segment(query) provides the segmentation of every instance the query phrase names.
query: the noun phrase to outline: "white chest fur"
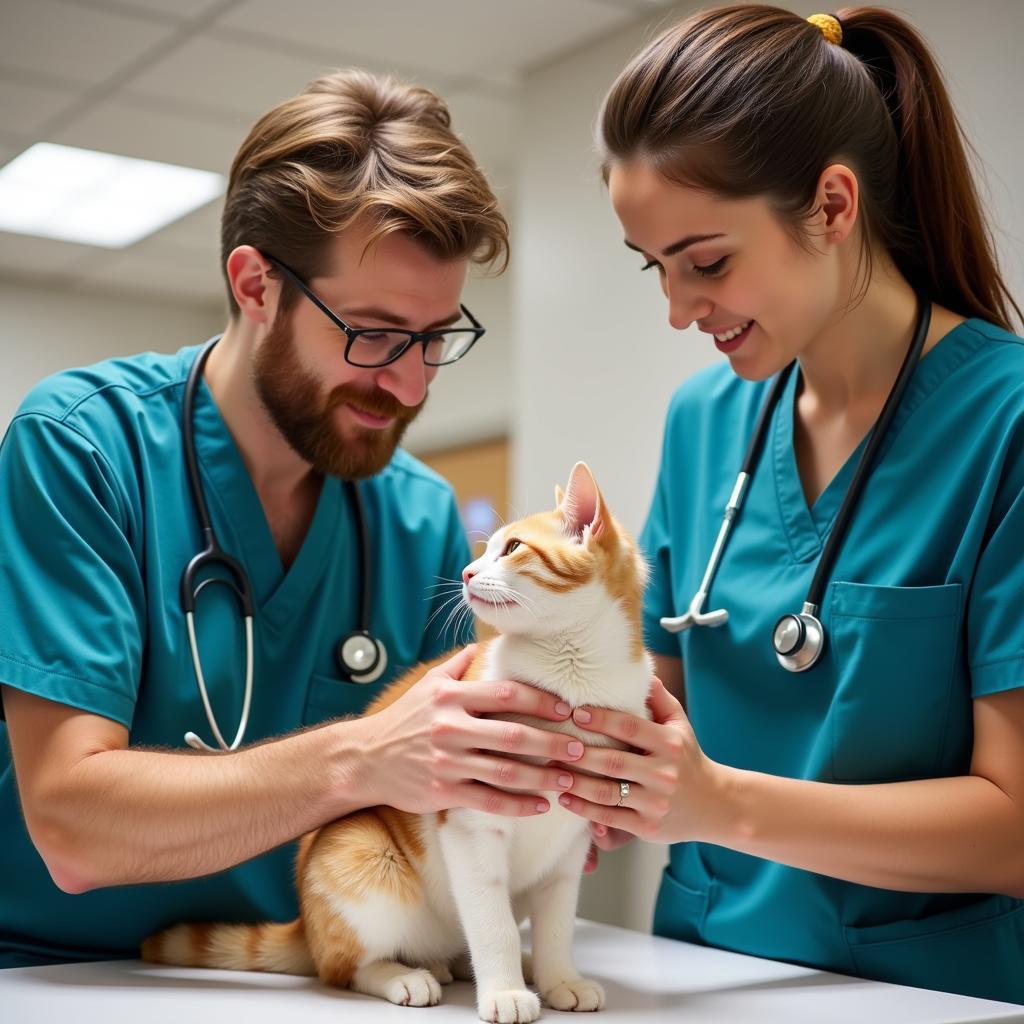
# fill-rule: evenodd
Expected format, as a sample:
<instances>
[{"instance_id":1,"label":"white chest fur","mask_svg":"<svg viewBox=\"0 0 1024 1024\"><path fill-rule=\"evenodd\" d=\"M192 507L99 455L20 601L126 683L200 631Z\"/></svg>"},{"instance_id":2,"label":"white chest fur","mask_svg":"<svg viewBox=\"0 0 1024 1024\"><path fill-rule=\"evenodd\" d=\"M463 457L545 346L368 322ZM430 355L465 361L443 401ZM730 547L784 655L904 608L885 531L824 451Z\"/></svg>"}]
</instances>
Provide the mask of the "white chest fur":
<instances>
[{"instance_id":1,"label":"white chest fur","mask_svg":"<svg viewBox=\"0 0 1024 1024\"><path fill-rule=\"evenodd\" d=\"M606 610L580 628L541 638L503 635L490 644L481 677L492 680L510 679L525 682L556 695L575 708L587 704L647 717L646 700L653 669L647 654L631 658L632 638L623 610L614 602L608 602ZM582 832L589 828L587 821L558 805L556 793L545 794L552 806L546 814L534 817L499 820L478 811L454 811L460 828L507 833L508 882L512 895L519 894L547 876ZM588 746L623 746L610 738L578 727L571 718L564 722L508 714L501 718L574 736Z\"/></svg>"}]
</instances>

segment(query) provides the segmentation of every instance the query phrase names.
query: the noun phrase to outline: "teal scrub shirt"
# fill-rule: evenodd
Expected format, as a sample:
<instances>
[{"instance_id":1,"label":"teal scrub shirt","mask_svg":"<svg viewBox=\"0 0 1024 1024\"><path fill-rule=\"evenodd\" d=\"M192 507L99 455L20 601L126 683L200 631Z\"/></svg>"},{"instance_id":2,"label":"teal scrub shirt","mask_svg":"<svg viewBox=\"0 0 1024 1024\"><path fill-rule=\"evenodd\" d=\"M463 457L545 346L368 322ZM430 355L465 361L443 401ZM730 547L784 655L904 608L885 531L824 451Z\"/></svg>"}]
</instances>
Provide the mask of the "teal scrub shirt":
<instances>
[{"instance_id":1,"label":"teal scrub shirt","mask_svg":"<svg viewBox=\"0 0 1024 1024\"><path fill-rule=\"evenodd\" d=\"M803 674L791 674L777 664L770 637L780 615L799 611L863 447L863 441L809 510L794 458L793 411L798 374L794 373L775 411L762 454L705 606L729 611L726 625L671 635L659 626L659 617L684 613L697 591L769 382L743 382L724 364L699 373L680 388L671 402L656 493L641 541L654 573L645 601L645 633L651 651L683 658L689 717L705 753L719 763L778 776L850 785L967 775L972 751L972 699L1024 685L1024 342L1003 330L974 318L947 334L919 363L886 437L830 576L820 616L828 636L821 662ZM869 887L797 869L704 842L674 844L656 903L654 930L661 935L858 976L1024 1004L1024 901L997 894L900 892Z\"/></svg>"},{"instance_id":2,"label":"teal scrub shirt","mask_svg":"<svg viewBox=\"0 0 1024 1024\"><path fill-rule=\"evenodd\" d=\"M181 425L184 381L199 348L189 347L173 355L149 353L60 374L38 385L23 402L0 448L0 683L122 723L132 745L184 747L183 736L190 729L214 746L192 667L178 588L186 562L203 547L186 476ZM472 638L443 625L438 579L457 580L471 557L451 489L440 477L400 449L382 473L361 483L371 541L373 597L371 631L386 644L390 662L382 680L365 686L340 681L334 658L337 641L359 624L358 536L342 482L326 477L308 534L294 563L285 571L243 460L204 382L195 405L196 442L203 487L220 544L245 565L254 591L254 683L246 744L364 709L388 681L408 667ZM291 843L213 876L170 884L115 887L70 896L56 888L23 826L6 728L0 729L0 965L134 957L143 937L178 920L287 921L297 916ZM225 587L205 587L197 603L196 626L206 683L221 732L230 743L239 723L245 676L244 634L237 604Z\"/></svg>"}]
</instances>

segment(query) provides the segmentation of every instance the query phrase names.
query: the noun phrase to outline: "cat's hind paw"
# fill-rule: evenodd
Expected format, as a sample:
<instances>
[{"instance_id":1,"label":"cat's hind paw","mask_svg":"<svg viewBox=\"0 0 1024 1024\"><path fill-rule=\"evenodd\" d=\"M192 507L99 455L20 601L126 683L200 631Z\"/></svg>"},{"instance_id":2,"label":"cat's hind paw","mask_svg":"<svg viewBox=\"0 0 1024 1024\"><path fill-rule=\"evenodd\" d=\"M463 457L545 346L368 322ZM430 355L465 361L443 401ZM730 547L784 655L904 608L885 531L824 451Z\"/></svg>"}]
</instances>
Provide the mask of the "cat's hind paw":
<instances>
[{"instance_id":1,"label":"cat's hind paw","mask_svg":"<svg viewBox=\"0 0 1024 1024\"><path fill-rule=\"evenodd\" d=\"M394 976L387 981L384 991L384 997L392 1003L405 1006L437 1006L442 1000L441 985L430 971L423 969L416 969L403 974Z\"/></svg>"},{"instance_id":2,"label":"cat's hind paw","mask_svg":"<svg viewBox=\"0 0 1024 1024\"><path fill-rule=\"evenodd\" d=\"M529 1024L539 1018L541 1013L541 1006L539 998L534 992L524 989L515 989L480 994L478 1001L478 1013L481 1020L497 1024Z\"/></svg>"},{"instance_id":3,"label":"cat's hind paw","mask_svg":"<svg viewBox=\"0 0 1024 1024\"><path fill-rule=\"evenodd\" d=\"M601 985L594 981L578 978L561 982L543 993L544 1002L551 1008L564 1011L597 1011L605 1008L605 994Z\"/></svg>"}]
</instances>

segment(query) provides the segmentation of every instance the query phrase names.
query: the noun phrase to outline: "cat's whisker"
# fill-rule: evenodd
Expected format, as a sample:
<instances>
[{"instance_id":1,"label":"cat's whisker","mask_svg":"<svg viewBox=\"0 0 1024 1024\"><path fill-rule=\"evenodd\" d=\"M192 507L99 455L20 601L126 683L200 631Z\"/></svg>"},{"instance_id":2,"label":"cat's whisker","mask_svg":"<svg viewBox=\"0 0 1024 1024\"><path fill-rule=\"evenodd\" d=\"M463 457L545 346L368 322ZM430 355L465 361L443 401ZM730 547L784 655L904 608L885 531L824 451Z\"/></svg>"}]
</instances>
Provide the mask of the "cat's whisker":
<instances>
[{"instance_id":1,"label":"cat's whisker","mask_svg":"<svg viewBox=\"0 0 1024 1024\"><path fill-rule=\"evenodd\" d=\"M461 611L466 608L465 602L455 604L449 613L441 632L442 642L446 636L449 626L453 625L453 620L457 623L459 619ZM457 625L453 630L452 638L453 642L458 633Z\"/></svg>"},{"instance_id":2,"label":"cat's whisker","mask_svg":"<svg viewBox=\"0 0 1024 1024\"><path fill-rule=\"evenodd\" d=\"M461 591L463 585L461 583L457 584L453 583L440 583L438 584L429 585L425 590L436 590L439 592L431 596L435 597L440 596L440 593L443 592L443 588L447 588L449 592L456 591ZM429 595L427 599L430 599Z\"/></svg>"},{"instance_id":3,"label":"cat's whisker","mask_svg":"<svg viewBox=\"0 0 1024 1024\"><path fill-rule=\"evenodd\" d=\"M438 615L449 608L453 601L457 601L461 595L455 594L446 598L431 615L424 628L427 629Z\"/></svg>"}]
</instances>

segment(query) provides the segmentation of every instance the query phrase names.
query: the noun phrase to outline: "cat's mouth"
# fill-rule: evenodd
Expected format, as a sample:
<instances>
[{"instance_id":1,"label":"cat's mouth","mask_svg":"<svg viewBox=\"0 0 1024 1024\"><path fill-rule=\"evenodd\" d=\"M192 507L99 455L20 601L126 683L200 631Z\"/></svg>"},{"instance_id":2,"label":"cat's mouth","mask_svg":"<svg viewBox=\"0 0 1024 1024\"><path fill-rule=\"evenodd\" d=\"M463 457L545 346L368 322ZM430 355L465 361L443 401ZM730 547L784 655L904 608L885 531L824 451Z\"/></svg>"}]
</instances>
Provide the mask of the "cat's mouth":
<instances>
[{"instance_id":1,"label":"cat's mouth","mask_svg":"<svg viewBox=\"0 0 1024 1024\"><path fill-rule=\"evenodd\" d=\"M506 600L500 600L494 601L483 598L476 594L468 592L469 600L489 607L498 609L506 607L514 603Z\"/></svg>"}]
</instances>

